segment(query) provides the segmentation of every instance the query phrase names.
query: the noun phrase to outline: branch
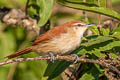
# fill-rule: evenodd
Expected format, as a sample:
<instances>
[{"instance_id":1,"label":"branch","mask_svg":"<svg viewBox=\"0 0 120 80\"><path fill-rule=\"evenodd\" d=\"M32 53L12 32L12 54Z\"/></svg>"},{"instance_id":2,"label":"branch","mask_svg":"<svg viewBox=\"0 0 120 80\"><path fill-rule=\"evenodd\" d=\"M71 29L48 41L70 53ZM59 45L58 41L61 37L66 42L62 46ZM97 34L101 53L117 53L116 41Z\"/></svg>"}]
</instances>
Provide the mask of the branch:
<instances>
[{"instance_id":1,"label":"branch","mask_svg":"<svg viewBox=\"0 0 120 80\"><path fill-rule=\"evenodd\" d=\"M115 74L108 70L106 68L104 73L108 80L119 80L119 78L114 75Z\"/></svg>"},{"instance_id":2,"label":"branch","mask_svg":"<svg viewBox=\"0 0 120 80\"><path fill-rule=\"evenodd\" d=\"M107 62L104 58L101 58L97 60L91 59L86 59L86 58L81 56L81 58L80 56L78 62L87 63L92 63L100 65L103 67L108 68L108 69L113 71L120 75L120 71L115 67L108 63ZM5 61L1 62L0 61L0 66L12 63L17 62L31 61L40 60L49 60L52 58L48 56L38 56L40 57L28 58L19 58ZM64 60L71 61L75 61L76 57L70 56L61 56L57 55L56 58L56 60Z\"/></svg>"}]
</instances>

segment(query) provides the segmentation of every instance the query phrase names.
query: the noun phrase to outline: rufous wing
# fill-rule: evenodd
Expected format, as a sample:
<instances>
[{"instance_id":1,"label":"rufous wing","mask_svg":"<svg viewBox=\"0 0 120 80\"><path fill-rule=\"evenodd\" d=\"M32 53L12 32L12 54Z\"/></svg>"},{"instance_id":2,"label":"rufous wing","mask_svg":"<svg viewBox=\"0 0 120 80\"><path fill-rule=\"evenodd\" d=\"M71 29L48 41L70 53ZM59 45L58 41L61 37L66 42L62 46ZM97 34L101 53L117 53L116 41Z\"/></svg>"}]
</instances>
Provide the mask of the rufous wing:
<instances>
[{"instance_id":1,"label":"rufous wing","mask_svg":"<svg viewBox=\"0 0 120 80\"><path fill-rule=\"evenodd\" d=\"M65 26L57 26L47 32L39 36L33 43L33 44L37 44L37 43L46 41L53 38L53 37L57 37L58 36L62 33L66 33L66 31Z\"/></svg>"}]
</instances>

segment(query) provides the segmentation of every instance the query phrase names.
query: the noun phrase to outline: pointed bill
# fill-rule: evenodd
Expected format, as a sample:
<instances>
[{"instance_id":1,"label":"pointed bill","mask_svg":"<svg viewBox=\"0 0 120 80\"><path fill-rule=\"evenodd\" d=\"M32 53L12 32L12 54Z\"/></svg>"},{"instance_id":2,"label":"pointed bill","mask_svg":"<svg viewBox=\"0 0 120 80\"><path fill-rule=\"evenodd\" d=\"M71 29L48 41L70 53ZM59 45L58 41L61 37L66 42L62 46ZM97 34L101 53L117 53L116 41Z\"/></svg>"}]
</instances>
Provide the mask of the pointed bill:
<instances>
[{"instance_id":1,"label":"pointed bill","mask_svg":"<svg viewBox=\"0 0 120 80\"><path fill-rule=\"evenodd\" d=\"M87 27L93 26L97 24L87 24Z\"/></svg>"}]
</instances>

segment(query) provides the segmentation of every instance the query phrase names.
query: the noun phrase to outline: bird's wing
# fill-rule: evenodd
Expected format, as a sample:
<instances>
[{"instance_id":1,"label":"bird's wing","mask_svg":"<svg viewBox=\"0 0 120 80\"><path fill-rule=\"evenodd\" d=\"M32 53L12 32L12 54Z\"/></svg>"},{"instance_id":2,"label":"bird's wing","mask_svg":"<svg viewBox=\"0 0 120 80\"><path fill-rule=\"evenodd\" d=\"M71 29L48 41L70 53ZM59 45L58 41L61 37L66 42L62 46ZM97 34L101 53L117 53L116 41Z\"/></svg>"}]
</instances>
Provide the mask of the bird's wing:
<instances>
[{"instance_id":1,"label":"bird's wing","mask_svg":"<svg viewBox=\"0 0 120 80\"><path fill-rule=\"evenodd\" d=\"M47 32L41 35L35 40L34 40L33 44L36 44L40 42L43 42L52 38L55 37L59 36L61 33L66 33L66 31L65 26L57 26Z\"/></svg>"}]
</instances>

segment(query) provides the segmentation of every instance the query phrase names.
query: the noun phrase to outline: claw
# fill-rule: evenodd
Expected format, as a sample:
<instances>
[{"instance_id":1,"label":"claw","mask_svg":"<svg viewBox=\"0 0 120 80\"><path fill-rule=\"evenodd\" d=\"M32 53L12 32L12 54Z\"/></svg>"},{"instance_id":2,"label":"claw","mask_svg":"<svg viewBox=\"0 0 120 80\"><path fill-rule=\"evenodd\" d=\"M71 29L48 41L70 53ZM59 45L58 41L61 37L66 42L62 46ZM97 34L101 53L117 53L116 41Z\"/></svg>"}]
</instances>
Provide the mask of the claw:
<instances>
[{"instance_id":1,"label":"claw","mask_svg":"<svg viewBox=\"0 0 120 80\"><path fill-rule=\"evenodd\" d=\"M76 54L72 54L70 55L76 57L75 61L73 62L74 64L78 62L79 60L79 56Z\"/></svg>"},{"instance_id":2,"label":"claw","mask_svg":"<svg viewBox=\"0 0 120 80\"><path fill-rule=\"evenodd\" d=\"M51 55L51 59L50 62L51 60L54 64L54 62L56 59L56 58L53 53L54 52L49 52L50 57Z\"/></svg>"}]
</instances>

